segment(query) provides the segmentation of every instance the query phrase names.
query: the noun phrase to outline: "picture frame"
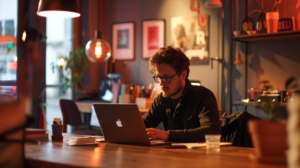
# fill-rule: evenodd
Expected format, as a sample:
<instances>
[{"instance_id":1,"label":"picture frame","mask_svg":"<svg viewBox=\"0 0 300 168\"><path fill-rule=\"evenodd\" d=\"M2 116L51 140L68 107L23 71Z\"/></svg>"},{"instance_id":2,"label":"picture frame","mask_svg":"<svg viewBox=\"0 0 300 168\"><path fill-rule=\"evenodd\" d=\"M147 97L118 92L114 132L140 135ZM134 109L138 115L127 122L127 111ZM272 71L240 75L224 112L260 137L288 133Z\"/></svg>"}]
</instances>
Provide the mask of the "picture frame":
<instances>
[{"instance_id":1,"label":"picture frame","mask_svg":"<svg viewBox=\"0 0 300 168\"><path fill-rule=\"evenodd\" d=\"M198 23L198 18L197 16L187 17L172 17L171 20L171 38L172 36L171 44L181 49L190 60L190 65L209 65L210 55L210 30L209 32L210 26L209 28L210 22L210 17L209 15L205 15L206 20L205 24L200 26Z\"/></svg>"},{"instance_id":2,"label":"picture frame","mask_svg":"<svg viewBox=\"0 0 300 168\"><path fill-rule=\"evenodd\" d=\"M113 23L112 26L112 57L115 61L119 61L134 60L135 56L135 51L134 53L135 45L135 23L133 22L119 22L117 23Z\"/></svg>"},{"instance_id":3,"label":"picture frame","mask_svg":"<svg viewBox=\"0 0 300 168\"><path fill-rule=\"evenodd\" d=\"M165 24L165 20L163 19L158 19L154 20L146 20L142 21L142 57L145 59L149 59L156 50L160 48L165 46Z\"/></svg>"}]
</instances>

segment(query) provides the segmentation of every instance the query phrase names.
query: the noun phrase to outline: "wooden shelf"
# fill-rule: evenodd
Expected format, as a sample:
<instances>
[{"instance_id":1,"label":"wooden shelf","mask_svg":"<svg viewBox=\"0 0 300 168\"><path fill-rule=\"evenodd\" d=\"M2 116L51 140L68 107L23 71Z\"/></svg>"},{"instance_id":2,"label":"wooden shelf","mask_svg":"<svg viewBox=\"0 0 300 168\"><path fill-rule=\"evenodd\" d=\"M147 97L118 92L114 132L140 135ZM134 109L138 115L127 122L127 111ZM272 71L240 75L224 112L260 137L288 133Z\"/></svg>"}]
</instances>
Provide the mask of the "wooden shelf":
<instances>
[{"instance_id":1,"label":"wooden shelf","mask_svg":"<svg viewBox=\"0 0 300 168\"><path fill-rule=\"evenodd\" d=\"M298 31L286 31L275 33L263 33L251 35L241 35L234 37L233 36L233 41L246 42L264 41L273 40L285 39L294 38L300 38L300 31L296 30Z\"/></svg>"},{"instance_id":2,"label":"wooden shelf","mask_svg":"<svg viewBox=\"0 0 300 168\"><path fill-rule=\"evenodd\" d=\"M247 102L249 103L238 101L234 101L233 100L232 105L237 106L255 106L260 107L260 103L255 102L251 101ZM280 103L281 108L282 107L285 107L287 104L287 102L282 102L284 103Z\"/></svg>"}]
</instances>

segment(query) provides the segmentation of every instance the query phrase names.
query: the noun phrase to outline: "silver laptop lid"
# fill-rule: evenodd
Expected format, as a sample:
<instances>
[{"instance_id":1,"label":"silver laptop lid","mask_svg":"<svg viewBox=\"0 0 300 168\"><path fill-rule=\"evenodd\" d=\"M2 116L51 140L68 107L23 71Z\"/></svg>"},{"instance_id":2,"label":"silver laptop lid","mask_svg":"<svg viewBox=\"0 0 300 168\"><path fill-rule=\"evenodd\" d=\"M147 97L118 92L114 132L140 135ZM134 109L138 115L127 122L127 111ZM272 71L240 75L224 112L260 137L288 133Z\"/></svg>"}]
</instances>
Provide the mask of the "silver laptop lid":
<instances>
[{"instance_id":1,"label":"silver laptop lid","mask_svg":"<svg viewBox=\"0 0 300 168\"><path fill-rule=\"evenodd\" d=\"M138 108L136 104L119 104L107 103L109 104L102 103L97 104L93 105L98 119L106 142L142 145L151 145L146 132L144 123L142 119Z\"/></svg>"}]
</instances>

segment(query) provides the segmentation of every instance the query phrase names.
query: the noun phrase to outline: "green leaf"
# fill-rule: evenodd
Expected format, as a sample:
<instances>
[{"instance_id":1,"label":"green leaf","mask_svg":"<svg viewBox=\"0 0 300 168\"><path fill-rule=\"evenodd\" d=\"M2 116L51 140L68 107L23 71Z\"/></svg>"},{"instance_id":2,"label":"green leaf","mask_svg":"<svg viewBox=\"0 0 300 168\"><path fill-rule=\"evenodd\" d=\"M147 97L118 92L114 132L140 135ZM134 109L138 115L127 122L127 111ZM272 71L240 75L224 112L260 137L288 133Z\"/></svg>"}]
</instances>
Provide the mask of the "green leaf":
<instances>
[{"instance_id":1,"label":"green leaf","mask_svg":"<svg viewBox=\"0 0 300 168\"><path fill-rule=\"evenodd\" d=\"M274 121L278 116L279 109L280 107L280 103L277 98L272 97L268 96L261 96L261 104L260 104L263 110L268 114L269 118L270 121Z\"/></svg>"}]
</instances>

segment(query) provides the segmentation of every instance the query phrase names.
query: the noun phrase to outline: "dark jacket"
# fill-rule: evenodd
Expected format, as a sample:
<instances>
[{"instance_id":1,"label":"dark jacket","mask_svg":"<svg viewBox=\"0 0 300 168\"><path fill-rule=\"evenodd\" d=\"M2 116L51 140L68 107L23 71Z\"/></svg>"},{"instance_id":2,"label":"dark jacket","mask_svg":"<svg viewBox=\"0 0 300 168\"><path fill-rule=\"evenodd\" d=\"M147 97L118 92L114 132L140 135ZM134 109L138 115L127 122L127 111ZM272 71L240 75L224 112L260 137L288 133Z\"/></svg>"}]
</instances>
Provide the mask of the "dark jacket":
<instances>
[{"instance_id":1,"label":"dark jacket","mask_svg":"<svg viewBox=\"0 0 300 168\"><path fill-rule=\"evenodd\" d=\"M169 137L168 141L175 142L200 142L205 141L204 134L221 134L220 122L218 110L216 100L214 95L211 91L206 88L202 86L192 86L189 80L186 80L186 84L183 93L175 110L173 116L171 116L171 98L164 98L161 93L158 97L156 97L149 110L143 117L146 128L157 127L160 122L163 122L164 129L169 132Z\"/></svg>"},{"instance_id":2,"label":"dark jacket","mask_svg":"<svg viewBox=\"0 0 300 168\"><path fill-rule=\"evenodd\" d=\"M233 147L234 146L251 147L253 147L251 139L251 136L248 131L248 121L256 119L257 120L261 120L261 119L247 112L243 111L239 111L232 114L228 115L225 113L223 114L221 124L222 135L221 140L223 142L231 142Z\"/></svg>"}]
</instances>

